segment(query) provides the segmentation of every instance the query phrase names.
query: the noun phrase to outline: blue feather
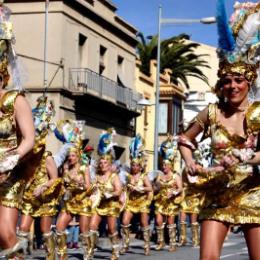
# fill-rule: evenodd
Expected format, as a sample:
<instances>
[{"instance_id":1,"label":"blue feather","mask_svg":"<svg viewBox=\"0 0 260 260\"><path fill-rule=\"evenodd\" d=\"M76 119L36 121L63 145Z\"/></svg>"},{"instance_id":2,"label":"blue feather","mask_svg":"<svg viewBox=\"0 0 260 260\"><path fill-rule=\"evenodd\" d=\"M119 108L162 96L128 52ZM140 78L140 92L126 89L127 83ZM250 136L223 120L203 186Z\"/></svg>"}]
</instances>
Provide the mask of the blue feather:
<instances>
[{"instance_id":1,"label":"blue feather","mask_svg":"<svg viewBox=\"0 0 260 260\"><path fill-rule=\"evenodd\" d=\"M221 49L228 52L233 51L235 48L235 40L232 33L231 28L230 28L226 12L224 0L217 0L217 8L216 12L217 24L219 39L218 38L219 48Z\"/></svg>"}]
</instances>

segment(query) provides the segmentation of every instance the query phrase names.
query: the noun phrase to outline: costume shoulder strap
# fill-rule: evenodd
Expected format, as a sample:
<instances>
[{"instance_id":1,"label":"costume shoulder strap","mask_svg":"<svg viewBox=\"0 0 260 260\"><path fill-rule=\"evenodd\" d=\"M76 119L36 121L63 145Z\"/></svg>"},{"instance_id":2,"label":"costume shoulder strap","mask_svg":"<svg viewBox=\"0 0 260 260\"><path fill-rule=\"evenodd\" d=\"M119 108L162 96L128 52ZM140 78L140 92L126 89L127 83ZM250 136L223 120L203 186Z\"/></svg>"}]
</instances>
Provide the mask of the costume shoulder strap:
<instances>
[{"instance_id":1,"label":"costume shoulder strap","mask_svg":"<svg viewBox=\"0 0 260 260\"><path fill-rule=\"evenodd\" d=\"M113 181L111 180L115 179L113 178L116 177L118 174L114 172L110 175L109 180Z\"/></svg>"},{"instance_id":2,"label":"costume shoulder strap","mask_svg":"<svg viewBox=\"0 0 260 260\"><path fill-rule=\"evenodd\" d=\"M216 116L217 110L217 104L215 103L213 104L209 104L208 109L208 116L210 124L212 124L216 123L217 115Z\"/></svg>"}]
</instances>

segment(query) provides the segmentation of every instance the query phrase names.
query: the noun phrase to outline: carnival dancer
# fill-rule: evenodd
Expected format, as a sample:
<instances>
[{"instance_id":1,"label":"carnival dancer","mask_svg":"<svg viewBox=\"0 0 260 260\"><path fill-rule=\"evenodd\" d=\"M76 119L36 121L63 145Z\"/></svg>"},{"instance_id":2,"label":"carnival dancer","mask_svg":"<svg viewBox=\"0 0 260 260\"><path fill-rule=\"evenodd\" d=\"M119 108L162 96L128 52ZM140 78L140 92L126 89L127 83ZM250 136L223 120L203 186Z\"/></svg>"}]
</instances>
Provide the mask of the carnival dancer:
<instances>
[{"instance_id":1,"label":"carnival dancer","mask_svg":"<svg viewBox=\"0 0 260 260\"><path fill-rule=\"evenodd\" d=\"M37 105L33 110L36 139L35 137L35 144L33 148L33 154L32 158L33 162L38 167L31 167L33 172L30 179L26 185L23 197L22 206L22 214L21 221L18 233L18 237L29 239L30 233L30 228L33 223L34 218L38 217L42 218L40 223L47 254L46 259L53 260L55 259L55 246L54 235L51 229L52 219L57 213L57 208L59 196L61 192L62 180L58 176L57 168L51 152L46 150L46 138L48 133L50 122L54 114L54 106L52 102L47 102L47 96L43 95L37 99Z\"/></svg>"},{"instance_id":2,"label":"carnival dancer","mask_svg":"<svg viewBox=\"0 0 260 260\"><path fill-rule=\"evenodd\" d=\"M181 206L180 211L180 235L179 246L185 246L187 243L187 224L186 220L188 216L190 221L191 226L192 244L193 248L199 246L199 230L198 215L202 206L204 197L204 192L197 188L192 182L192 179L187 173L185 169L182 173L183 191L184 197L180 205ZM211 142L210 138L208 138L198 143L196 150L193 153L193 157L196 163L197 164L202 166L206 168L210 167L211 155L210 146Z\"/></svg>"},{"instance_id":3,"label":"carnival dancer","mask_svg":"<svg viewBox=\"0 0 260 260\"><path fill-rule=\"evenodd\" d=\"M216 91L220 101L216 104L211 104L198 114L192 124L182 135L179 143L181 152L186 164L188 175L196 175L198 183L205 192L205 198L200 215L202 222L200 244L200 259L219 259L224 240L231 225L241 225L247 244L250 259L260 259L260 220L259 209L260 187L260 177L256 165L260 164L259 139L259 126L260 110L259 101L249 104L248 93L253 88L257 75L258 64L260 59L259 40L260 3L252 3L236 4L237 9L229 25L225 11L224 0L217 0L217 19L219 27L220 59L218 74L219 80L216 86ZM211 148L213 160L211 169L204 169L195 163L192 154L192 147L191 143L198 134L204 130L211 139Z\"/></svg>"},{"instance_id":4,"label":"carnival dancer","mask_svg":"<svg viewBox=\"0 0 260 260\"><path fill-rule=\"evenodd\" d=\"M14 51L12 44L14 37L12 30L12 24L10 21L10 15L11 11L3 5L3 0L0 4L0 111L0 193L0 224L1 228L0 237L0 246L3 250L0 252L0 256L9 259L15 259L20 255L19 251L27 246L27 240L23 239L18 239L16 235L16 228L18 217L18 209L20 209L23 190L26 182L27 173L24 166L27 156L33 147L34 141L34 132L33 119L31 109L24 97L17 62L17 57ZM8 88L9 76L8 65L10 65L12 75L12 80L14 85L13 89Z\"/></svg>"},{"instance_id":5,"label":"carnival dancer","mask_svg":"<svg viewBox=\"0 0 260 260\"><path fill-rule=\"evenodd\" d=\"M90 226L90 230L89 234L91 243L90 244L90 248L88 254L88 259L92 259L94 255L94 250L95 246L98 236L98 228L103 216L107 218L109 238L110 238L112 246L112 253L111 260L115 260L119 258L119 252L120 248L118 235L117 228L117 219L119 216L121 209L120 197L122 190L121 183L118 174L112 171L112 164L115 157L115 152L113 148L114 144L113 141L113 137L115 134L115 129L108 129L107 131L102 133L99 140L98 149L99 158L97 164L96 179L93 185L95 188L93 191L92 197L95 198L93 208L94 206L94 213L91 219Z\"/></svg>"},{"instance_id":6,"label":"carnival dancer","mask_svg":"<svg viewBox=\"0 0 260 260\"><path fill-rule=\"evenodd\" d=\"M155 195L154 199L155 203L156 226L157 234L157 243L156 250L161 250L165 247L164 234L165 221L167 224L168 231L169 237L169 251L172 252L176 251L176 230L175 217L178 215L182 198L182 182L181 177L178 172L174 171L174 163L175 163L178 151L177 148L177 142L172 136L168 136L167 140L162 143L160 147L160 155L162 159L162 168L163 172L159 173L155 181Z\"/></svg>"},{"instance_id":7,"label":"carnival dancer","mask_svg":"<svg viewBox=\"0 0 260 260\"><path fill-rule=\"evenodd\" d=\"M130 174L127 174L125 184L127 192L127 197L125 209L123 213L121 229L123 238L123 246L120 252L125 253L129 250L130 236L129 238L130 233L131 221L134 214L140 214L140 220L143 232L144 243L145 241L144 247L145 255L150 255L150 232L149 221L150 205L152 201L153 195L153 191L151 183L145 171L145 162L144 141L139 134L132 139L129 147L130 151L130 158L131 162L130 167Z\"/></svg>"},{"instance_id":8,"label":"carnival dancer","mask_svg":"<svg viewBox=\"0 0 260 260\"><path fill-rule=\"evenodd\" d=\"M63 205L56 224L57 246L57 252L60 259L67 259L66 229L75 214L80 216L79 224L84 255L84 259L87 259L87 249L89 246L89 238L88 234L89 228L90 218L92 214L91 202L89 197L91 188L89 169L87 165L82 162L82 130L81 121L66 120L62 120L58 122L55 132L56 136L63 142L70 142L74 144L69 150L67 156L67 160L64 164L63 169L63 184L65 192L63 196Z\"/></svg>"}]
</instances>

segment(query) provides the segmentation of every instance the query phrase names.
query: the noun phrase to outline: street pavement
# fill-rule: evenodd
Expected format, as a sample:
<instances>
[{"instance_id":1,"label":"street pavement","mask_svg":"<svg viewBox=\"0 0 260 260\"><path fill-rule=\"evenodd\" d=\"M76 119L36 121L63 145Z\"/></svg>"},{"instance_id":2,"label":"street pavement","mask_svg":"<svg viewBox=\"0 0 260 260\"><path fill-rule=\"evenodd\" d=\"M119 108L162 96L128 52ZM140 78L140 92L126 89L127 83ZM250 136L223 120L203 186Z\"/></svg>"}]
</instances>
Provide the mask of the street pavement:
<instances>
[{"instance_id":1,"label":"street pavement","mask_svg":"<svg viewBox=\"0 0 260 260\"><path fill-rule=\"evenodd\" d=\"M167 260L199 260L199 248L192 248L190 244L184 247L178 247L176 252L170 253L168 252L167 247L162 251L155 251L154 249L155 245L152 243L151 256L148 257L144 255L142 246L144 241L140 240L134 239L131 244L132 245L128 253L124 255L120 256L120 260L156 260L160 259ZM235 234L231 233L228 238L225 242L220 259L229 260L247 260L249 259L245 242L242 234ZM102 259L109 260L111 255L110 246L108 239L100 238L99 246L101 246L103 250L96 250L94 259ZM69 259L76 260L83 259L82 254L82 250L69 249L68 252ZM26 259L36 259L41 260L45 259L43 250L35 250L32 256L27 256Z\"/></svg>"}]
</instances>

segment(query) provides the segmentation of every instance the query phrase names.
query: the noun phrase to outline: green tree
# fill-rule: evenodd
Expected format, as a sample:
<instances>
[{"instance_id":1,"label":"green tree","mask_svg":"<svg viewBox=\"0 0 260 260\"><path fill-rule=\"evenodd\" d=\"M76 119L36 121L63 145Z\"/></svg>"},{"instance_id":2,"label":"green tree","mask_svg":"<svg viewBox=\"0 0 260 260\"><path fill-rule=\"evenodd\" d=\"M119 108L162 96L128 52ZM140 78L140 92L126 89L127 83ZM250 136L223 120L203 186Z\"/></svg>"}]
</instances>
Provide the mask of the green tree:
<instances>
[{"instance_id":1,"label":"green tree","mask_svg":"<svg viewBox=\"0 0 260 260\"><path fill-rule=\"evenodd\" d=\"M172 83L177 84L181 82L188 88L190 87L188 81L187 77L189 76L198 78L202 80L208 84L208 79L206 75L202 72L201 68L204 67L210 68L208 64L203 58L208 55L201 55L195 54L195 50L199 45L198 43L190 42L185 41L190 39L187 34L180 34L180 35L161 41L161 62L160 71L163 72L167 68L172 69L171 80ZM140 70L145 74L149 76L150 68L150 59L156 59L157 53L157 43L158 37L157 35L153 36L149 39L145 38L143 34L139 32L138 36L139 40L137 47L137 52L139 56L141 63Z\"/></svg>"}]
</instances>

